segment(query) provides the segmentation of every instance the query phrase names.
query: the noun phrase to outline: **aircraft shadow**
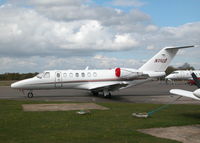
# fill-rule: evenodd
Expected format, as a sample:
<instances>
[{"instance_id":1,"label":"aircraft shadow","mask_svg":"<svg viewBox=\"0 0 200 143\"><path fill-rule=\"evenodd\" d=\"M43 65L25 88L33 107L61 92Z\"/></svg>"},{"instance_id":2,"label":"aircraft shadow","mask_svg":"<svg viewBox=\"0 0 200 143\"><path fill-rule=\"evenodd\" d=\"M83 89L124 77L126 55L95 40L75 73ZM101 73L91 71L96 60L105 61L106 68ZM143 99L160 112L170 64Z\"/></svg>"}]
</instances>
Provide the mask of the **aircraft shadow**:
<instances>
[{"instance_id":1,"label":"aircraft shadow","mask_svg":"<svg viewBox=\"0 0 200 143\"><path fill-rule=\"evenodd\" d=\"M43 100L44 98L48 98L50 100L56 100L63 99L63 97L66 101L67 99L71 100L75 100L74 101L78 98L86 98L86 99L86 100L91 101L87 99L87 97L88 98L92 98L90 99L92 100L94 97L96 102L101 101L114 102L112 101L116 102L114 101L119 102L132 102L130 101L126 98L123 98L127 95L114 95L109 98L108 97L104 97L104 96L100 94L95 96L91 94L77 95L43 95L37 94L39 95L35 95L32 99ZM77 100L77 101L81 101L85 102L85 100L80 99L81 100Z\"/></svg>"},{"instance_id":2,"label":"aircraft shadow","mask_svg":"<svg viewBox=\"0 0 200 143\"><path fill-rule=\"evenodd\" d=\"M196 113L185 113L181 114L182 116L191 118L196 119L200 119L200 114Z\"/></svg>"}]
</instances>

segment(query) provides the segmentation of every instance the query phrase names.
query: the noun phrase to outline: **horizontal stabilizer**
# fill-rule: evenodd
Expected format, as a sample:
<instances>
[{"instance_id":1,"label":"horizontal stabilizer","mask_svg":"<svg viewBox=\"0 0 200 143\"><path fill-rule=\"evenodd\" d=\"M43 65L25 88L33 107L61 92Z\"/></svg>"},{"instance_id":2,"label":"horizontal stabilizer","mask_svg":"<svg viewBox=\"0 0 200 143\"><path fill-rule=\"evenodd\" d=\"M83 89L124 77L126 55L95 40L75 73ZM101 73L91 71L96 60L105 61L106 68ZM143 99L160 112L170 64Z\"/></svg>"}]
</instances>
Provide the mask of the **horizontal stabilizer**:
<instances>
[{"instance_id":1,"label":"horizontal stabilizer","mask_svg":"<svg viewBox=\"0 0 200 143\"><path fill-rule=\"evenodd\" d=\"M166 50L171 49L178 49L189 48L196 47L194 45L190 45L188 46L184 46L172 47L165 47Z\"/></svg>"},{"instance_id":2,"label":"horizontal stabilizer","mask_svg":"<svg viewBox=\"0 0 200 143\"><path fill-rule=\"evenodd\" d=\"M170 92L172 94L179 95L185 97L191 98L196 100L200 100L200 98L196 97L193 93L193 92L188 91L179 89L171 89Z\"/></svg>"}]
</instances>

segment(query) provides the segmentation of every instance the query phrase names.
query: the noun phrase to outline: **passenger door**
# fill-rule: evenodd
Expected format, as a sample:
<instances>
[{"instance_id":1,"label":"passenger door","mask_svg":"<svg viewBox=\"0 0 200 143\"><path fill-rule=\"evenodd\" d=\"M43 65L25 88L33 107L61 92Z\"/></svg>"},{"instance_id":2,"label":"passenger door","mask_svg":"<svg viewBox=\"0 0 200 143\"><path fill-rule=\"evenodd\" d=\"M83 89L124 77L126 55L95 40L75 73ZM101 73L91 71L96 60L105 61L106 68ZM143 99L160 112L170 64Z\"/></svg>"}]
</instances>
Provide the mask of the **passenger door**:
<instances>
[{"instance_id":1,"label":"passenger door","mask_svg":"<svg viewBox=\"0 0 200 143\"><path fill-rule=\"evenodd\" d=\"M56 71L58 72L55 72L55 87L57 88L61 88L62 86L62 75L60 71Z\"/></svg>"}]
</instances>

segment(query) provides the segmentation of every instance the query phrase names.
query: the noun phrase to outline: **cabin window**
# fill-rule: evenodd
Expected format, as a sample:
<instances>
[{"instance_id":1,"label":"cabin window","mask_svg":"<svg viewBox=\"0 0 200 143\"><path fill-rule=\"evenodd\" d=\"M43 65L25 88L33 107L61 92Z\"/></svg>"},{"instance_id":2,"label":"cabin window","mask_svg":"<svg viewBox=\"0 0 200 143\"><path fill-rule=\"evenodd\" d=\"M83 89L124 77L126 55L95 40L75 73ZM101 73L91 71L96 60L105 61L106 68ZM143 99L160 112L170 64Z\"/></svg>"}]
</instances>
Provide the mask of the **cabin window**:
<instances>
[{"instance_id":1,"label":"cabin window","mask_svg":"<svg viewBox=\"0 0 200 143\"><path fill-rule=\"evenodd\" d=\"M60 73L57 73L57 77L60 78Z\"/></svg>"},{"instance_id":2,"label":"cabin window","mask_svg":"<svg viewBox=\"0 0 200 143\"><path fill-rule=\"evenodd\" d=\"M50 72L47 72L44 74L44 78L50 78Z\"/></svg>"},{"instance_id":3,"label":"cabin window","mask_svg":"<svg viewBox=\"0 0 200 143\"><path fill-rule=\"evenodd\" d=\"M96 71L95 73L94 71L93 76L96 77L97 75Z\"/></svg>"},{"instance_id":4,"label":"cabin window","mask_svg":"<svg viewBox=\"0 0 200 143\"><path fill-rule=\"evenodd\" d=\"M75 76L78 77L79 77L79 73L76 73Z\"/></svg>"},{"instance_id":5,"label":"cabin window","mask_svg":"<svg viewBox=\"0 0 200 143\"><path fill-rule=\"evenodd\" d=\"M87 74L88 77L91 77L91 73L89 71Z\"/></svg>"},{"instance_id":6,"label":"cabin window","mask_svg":"<svg viewBox=\"0 0 200 143\"><path fill-rule=\"evenodd\" d=\"M69 76L72 77L73 77L73 73L70 73Z\"/></svg>"},{"instance_id":7,"label":"cabin window","mask_svg":"<svg viewBox=\"0 0 200 143\"><path fill-rule=\"evenodd\" d=\"M81 73L81 76L84 77L85 77L85 73Z\"/></svg>"},{"instance_id":8,"label":"cabin window","mask_svg":"<svg viewBox=\"0 0 200 143\"><path fill-rule=\"evenodd\" d=\"M64 73L63 76L65 79L67 77L67 73Z\"/></svg>"}]
</instances>

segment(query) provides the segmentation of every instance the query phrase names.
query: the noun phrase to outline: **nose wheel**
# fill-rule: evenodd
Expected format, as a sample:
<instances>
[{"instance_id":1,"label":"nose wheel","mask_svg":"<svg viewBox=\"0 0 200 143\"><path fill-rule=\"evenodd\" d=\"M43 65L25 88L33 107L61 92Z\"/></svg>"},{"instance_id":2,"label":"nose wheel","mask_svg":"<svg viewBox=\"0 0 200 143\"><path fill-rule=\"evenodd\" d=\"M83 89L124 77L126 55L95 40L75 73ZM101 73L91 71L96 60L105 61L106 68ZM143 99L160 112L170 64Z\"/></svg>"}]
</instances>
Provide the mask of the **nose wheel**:
<instances>
[{"instance_id":1,"label":"nose wheel","mask_svg":"<svg viewBox=\"0 0 200 143\"><path fill-rule=\"evenodd\" d=\"M27 97L29 98L33 98L33 94L30 90L30 92L28 92Z\"/></svg>"}]
</instances>

